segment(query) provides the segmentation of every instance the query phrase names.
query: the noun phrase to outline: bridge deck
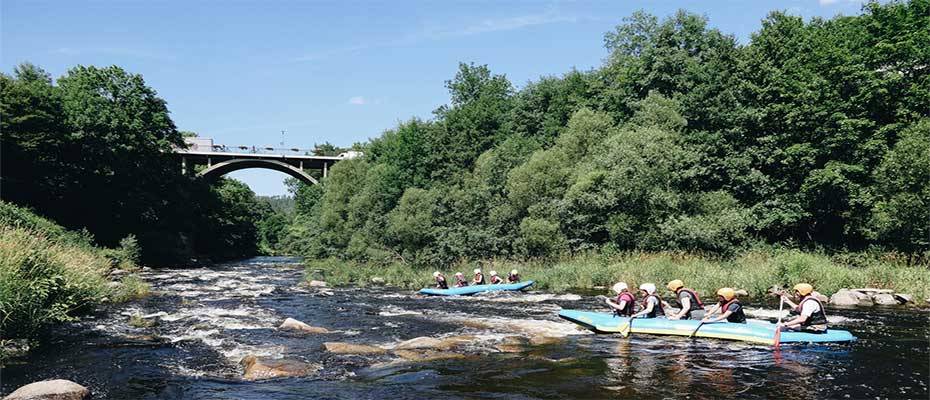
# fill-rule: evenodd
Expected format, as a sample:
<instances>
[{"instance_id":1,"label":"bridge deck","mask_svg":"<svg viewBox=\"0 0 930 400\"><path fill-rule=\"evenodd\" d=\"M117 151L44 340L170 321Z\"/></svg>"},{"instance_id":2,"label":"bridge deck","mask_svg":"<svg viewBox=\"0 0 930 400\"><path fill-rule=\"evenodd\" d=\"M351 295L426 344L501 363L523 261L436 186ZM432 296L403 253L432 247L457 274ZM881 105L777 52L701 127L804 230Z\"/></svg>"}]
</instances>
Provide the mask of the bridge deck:
<instances>
[{"instance_id":1,"label":"bridge deck","mask_svg":"<svg viewBox=\"0 0 930 400\"><path fill-rule=\"evenodd\" d=\"M208 151L194 151L182 149L176 149L175 153L182 156L190 162L201 162L206 163L208 158L212 164L229 160L238 159L267 160L278 160L295 166L300 165L306 169L323 169L323 165L332 166L335 162L345 159L337 156L325 156L290 154L245 153L222 152Z\"/></svg>"}]
</instances>

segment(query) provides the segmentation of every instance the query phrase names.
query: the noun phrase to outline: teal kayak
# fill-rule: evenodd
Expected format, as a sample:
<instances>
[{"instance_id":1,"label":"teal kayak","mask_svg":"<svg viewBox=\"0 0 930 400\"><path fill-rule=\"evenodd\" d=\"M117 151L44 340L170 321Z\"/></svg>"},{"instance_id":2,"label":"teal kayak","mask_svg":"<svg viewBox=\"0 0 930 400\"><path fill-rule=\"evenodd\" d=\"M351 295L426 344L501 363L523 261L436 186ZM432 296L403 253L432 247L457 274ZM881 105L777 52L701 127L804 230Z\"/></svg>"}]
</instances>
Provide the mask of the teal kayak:
<instances>
[{"instance_id":1,"label":"teal kayak","mask_svg":"<svg viewBox=\"0 0 930 400\"><path fill-rule=\"evenodd\" d=\"M492 291L517 291L522 290L532 285L534 281L530 280L511 284L497 284L473 285L462 287L456 287L448 289L424 288L419 291L419 294L448 296L461 295L469 295L481 292Z\"/></svg>"},{"instance_id":2,"label":"teal kayak","mask_svg":"<svg viewBox=\"0 0 930 400\"><path fill-rule=\"evenodd\" d=\"M700 322L696 320L671 320L664 318L635 318L630 324L630 318L616 316L612 313L571 310L561 310L558 315L562 318L582 326L597 333L615 333L629 330L630 333L642 333L660 335L690 336L699 326ZM748 320L747 324L722 322L702 324L693 337L713 338L735 340L775 345L776 324L766 321ZM779 343L807 343L850 342L858 339L848 331L829 328L826 332L818 334L802 332L784 331L780 333Z\"/></svg>"}]
</instances>

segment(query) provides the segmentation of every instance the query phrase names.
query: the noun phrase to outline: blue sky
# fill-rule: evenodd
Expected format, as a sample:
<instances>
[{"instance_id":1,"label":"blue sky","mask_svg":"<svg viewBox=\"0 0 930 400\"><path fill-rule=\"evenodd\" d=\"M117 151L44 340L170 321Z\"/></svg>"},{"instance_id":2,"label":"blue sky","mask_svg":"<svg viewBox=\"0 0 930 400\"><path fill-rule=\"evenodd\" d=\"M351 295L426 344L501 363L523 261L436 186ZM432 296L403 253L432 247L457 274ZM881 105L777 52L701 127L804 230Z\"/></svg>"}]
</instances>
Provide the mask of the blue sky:
<instances>
[{"instance_id":1,"label":"blue sky","mask_svg":"<svg viewBox=\"0 0 930 400\"><path fill-rule=\"evenodd\" d=\"M746 42L768 11L779 9L807 17L859 14L862 1L838 0L736 1L583 1L561 2L517 1L368 1L323 2L307 1L39 1L3 0L0 8L0 58L5 73L26 60L40 66L57 78L73 65L118 65L139 74L166 99L177 127L232 145L277 145L285 129L285 146L307 148L326 141L345 146L375 136L412 116L429 118L433 109L449 100L443 82L453 76L459 62L487 63L493 72L504 74L518 87L545 75L559 75L573 68L586 70L600 65L607 52L602 47L602 36L638 8L665 17L680 8L707 15L711 25ZM283 174L259 169L233 173L260 195L284 194Z\"/></svg>"}]
</instances>

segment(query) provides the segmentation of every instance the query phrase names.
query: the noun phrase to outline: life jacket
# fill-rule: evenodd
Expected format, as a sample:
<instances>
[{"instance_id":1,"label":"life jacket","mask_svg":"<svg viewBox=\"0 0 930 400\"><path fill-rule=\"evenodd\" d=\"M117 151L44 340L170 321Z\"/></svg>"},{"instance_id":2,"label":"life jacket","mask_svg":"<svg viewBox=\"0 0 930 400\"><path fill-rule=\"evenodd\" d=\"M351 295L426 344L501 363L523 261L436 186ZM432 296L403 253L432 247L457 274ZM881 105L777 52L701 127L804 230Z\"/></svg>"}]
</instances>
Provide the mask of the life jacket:
<instances>
[{"instance_id":1,"label":"life jacket","mask_svg":"<svg viewBox=\"0 0 930 400\"><path fill-rule=\"evenodd\" d=\"M448 285L446 280L444 277L440 276L436 277L437 287L441 289L448 289Z\"/></svg>"},{"instance_id":2,"label":"life jacket","mask_svg":"<svg viewBox=\"0 0 930 400\"><path fill-rule=\"evenodd\" d=\"M457 278L456 281L456 287L464 287L469 285L467 281L465 279L461 279Z\"/></svg>"},{"instance_id":3,"label":"life jacket","mask_svg":"<svg viewBox=\"0 0 930 400\"><path fill-rule=\"evenodd\" d=\"M657 301L651 312L645 315L648 318L654 318L658 316L664 316L665 314L662 304L661 298L654 294L650 294L645 297L642 304L643 309L646 309L648 306L648 302L649 298L654 297Z\"/></svg>"},{"instance_id":4,"label":"life jacket","mask_svg":"<svg viewBox=\"0 0 930 400\"><path fill-rule=\"evenodd\" d=\"M503 280L498 276L492 276L490 279L490 283L493 284L498 284L503 283Z\"/></svg>"},{"instance_id":5,"label":"life jacket","mask_svg":"<svg viewBox=\"0 0 930 400\"><path fill-rule=\"evenodd\" d=\"M727 318L727 321L733 323L746 323L746 317L742 307L738 300L734 297L733 299L725 303L722 307L720 311L724 313L729 310L729 307L733 304L740 304L740 308L736 312L732 312Z\"/></svg>"},{"instance_id":6,"label":"life jacket","mask_svg":"<svg viewBox=\"0 0 930 400\"><path fill-rule=\"evenodd\" d=\"M519 275L508 274L508 281L511 283L515 283L520 282L520 278Z\"/></svg>"},{"instance_id":7,"label":"life jacket","mask_svg":"<svg viewBox=\"0 0 930 400\"><path fill-rule=\"evenodd\" d=\"M826 325L828 322L825 313L824 305L819 300L812 296L808 295L799 303L795 309L789 313L797 316L801 315L803 305L807 301L815 301L819 306L819 310L807 318L808 319L801 324L802 327L813 325Z\"/></svg>"},{"instance_id":8,"label":"life jacket","mask_svg":"<svg viewBox=\"0 0 930 400\"><path fill-rule=\"evenodd\" d=\"M475 274L474 284L479 285L484 285L485 283L484 275L480 273L479 274Z\"/></svg>"},{"instance_id":9,"label":"life jacket","mask_svg":"<svg viewBox=\"0 0 930 400\"><path fill-rule=\"evenodd\" d=\"M680 295L683 291L690 299L690 307L688 311L688 315L690 316L691 311L702 310L704 306L696 292L690 289L686 288L681 288L676 295L676 299L678 299L680 308L683 307L680 301Z\"/></svg>"},{"instance_id":10,"label":"life jacket","mask_svg":"<svg viewBox=\"0 0 930 400\"><path fill-rule=\"evenodd\" d=\"M622 316L629 316L634 314L635 300L634 296L630 293L624 292L617 295L616 302L618 305L622 302L626 302L623 309L615 309L615 314Z\"/></svg>"}]
</instances>

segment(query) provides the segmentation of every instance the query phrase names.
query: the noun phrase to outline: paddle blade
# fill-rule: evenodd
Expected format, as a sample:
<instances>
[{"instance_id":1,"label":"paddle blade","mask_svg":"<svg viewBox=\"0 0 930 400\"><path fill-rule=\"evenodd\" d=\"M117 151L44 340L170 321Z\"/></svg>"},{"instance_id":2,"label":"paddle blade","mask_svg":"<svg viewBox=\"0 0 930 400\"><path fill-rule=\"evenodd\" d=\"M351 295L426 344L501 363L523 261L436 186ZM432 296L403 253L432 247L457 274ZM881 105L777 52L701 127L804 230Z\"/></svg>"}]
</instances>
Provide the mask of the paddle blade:
<instances>
[{"instance_id":1,"label":"paddle blade","mask_svg":"<svg viewBox=\"0 0 930 400\"><path fill-rule=\"evenodd\" d=\"M780 348L780 342L781 326L777 326L775 331L774 338L774 346L776 349Z\"/></svg>"},{"instance_id":2,"label":"paddle blade","mask_svg":"<svg viewBox=\"0 0 930 400\"><path fill-rule=\"evenodd\" d=\"M625 337L629 336L630 332L630 328L631 322L627 322L627 323L621 326L618 331L621 335L621 336Z\"/></svg>"}]
</instances>

